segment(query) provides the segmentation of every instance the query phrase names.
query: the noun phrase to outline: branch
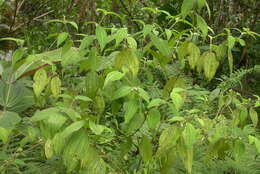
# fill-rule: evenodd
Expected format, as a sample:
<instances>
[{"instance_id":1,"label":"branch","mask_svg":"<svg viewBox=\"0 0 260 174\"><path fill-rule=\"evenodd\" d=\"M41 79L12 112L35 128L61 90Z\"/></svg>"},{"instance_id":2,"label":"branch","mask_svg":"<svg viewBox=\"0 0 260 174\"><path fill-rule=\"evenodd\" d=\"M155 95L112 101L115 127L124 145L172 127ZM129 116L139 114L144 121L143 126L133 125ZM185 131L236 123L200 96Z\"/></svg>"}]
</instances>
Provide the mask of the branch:
<instances>
[{"instance_id":1,"label":"branch","mask_svg":"<svg viewBox=\"0 0 260 174\"><path fill-rule=\"evenodd\" d=\"M25 25L27 25L34 21L37 21L38 19L48 15L49 14L55 11L53 10L50 11L45 13L44 13L39 16L35 17L31 20L23 23L17 26L11 31L8 33L13 33L17 31L19 29Z\"/></svg>"},{"instance_id":2,"label":"branch","mask_svg":"<svg viewBox=\"0 0 260 174\"><path fill-rule=\"evenodd\" d=\"M128 14L131 19L135 19L134 18L133 16L124 3L123 0L120 0L120 2L123 7ZM132 21L137 27L139 31L140 29L140 28L137 22L133 21Z\"/></svg>"}]
</instances>

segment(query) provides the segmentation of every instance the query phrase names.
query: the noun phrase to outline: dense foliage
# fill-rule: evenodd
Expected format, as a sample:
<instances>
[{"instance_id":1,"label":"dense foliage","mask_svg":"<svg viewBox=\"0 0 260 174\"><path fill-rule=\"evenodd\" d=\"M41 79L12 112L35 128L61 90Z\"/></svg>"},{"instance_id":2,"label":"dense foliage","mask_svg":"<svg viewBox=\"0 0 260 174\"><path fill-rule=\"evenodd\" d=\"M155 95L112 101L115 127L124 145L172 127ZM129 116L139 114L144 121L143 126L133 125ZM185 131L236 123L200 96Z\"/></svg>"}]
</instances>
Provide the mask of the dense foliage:
<instances>
[{"instance_id":1,"label":"dense foliage","mask_svg":"<svg viewBox=\"0 0 260 174\"><path fill-rule=\"evenodd\" d=\"M260 46L259 32L259 1L253 0L226 1L200 0L127 0L88 1L80 0L0 0L0 49L0 173L7 174L38 174L62 174L66 173L79 174L173 174L260 174L260 136L259 132L260 94L260 60L258 51Z\"/></svg>"}]
</instances>

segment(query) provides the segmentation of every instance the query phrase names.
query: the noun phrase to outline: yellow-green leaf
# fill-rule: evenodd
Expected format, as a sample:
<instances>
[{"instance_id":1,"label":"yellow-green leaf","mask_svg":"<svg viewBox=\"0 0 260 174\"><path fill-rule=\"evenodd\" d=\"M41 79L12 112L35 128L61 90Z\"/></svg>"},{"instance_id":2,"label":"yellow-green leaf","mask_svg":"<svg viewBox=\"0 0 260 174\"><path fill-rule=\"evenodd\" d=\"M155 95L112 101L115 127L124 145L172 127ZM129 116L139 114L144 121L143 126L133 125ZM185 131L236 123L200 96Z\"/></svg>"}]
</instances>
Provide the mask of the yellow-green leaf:
<instances>
[{"instance_id":1,"label":"yellow-green leaf","mask_svg":"<svg viewBox=\"0 0 260 174\"><path fill-rule=\"evenodd\" d=\"M115 61L115 65L114 65L116 69L121 71L123 67L127 67L130 71L134 77L136 77L139 71L139 61L133 49L129 48L125 48L117 55Z\"/></svg>"},{"instance_id":2,"label":"yellow-green leaf","mask_svg":"<svg viewBox=\"0 0 260 174\"><path fill-rule=\"evenodd\" d=\"M61 92L61 81L57 75L56 77L52 78L51 83L51 91L54 97L58 97L58 96Z\"/></svg>"},{"instance_id":3,"label":"yellow-green leaf","mask_svg":"<svg viewBox=\"0 0 260 174\"><path fill-rule=\"evenodd\" d=\"M209 52L205 52L202 56L203 58L204 59L200 61L204 61L204 67L203 65L204 73L205 77L210 81L215 75L216 72L219 65L219 63L216 58L216 56L213 52L207 51Z\"/></svg>"},{"instance_id":4,"label":"yellow-green leaf","mask_svg":"<svg viewBox=\"0 0 260 174\"><path fill-rule=\"evenodd\" d=\"M33 78L34 82L33 87L34 92L37 97L39 97L42 92L47 84L48 83L48 79L46 71L43 69L39 69L41 70L38 70L35 74Z\"/></svg>"},{"instance_id":5,"label":"yellow-green leaf","mask_svg":"<svg viewBox=\"0 0 260 174\"><path fill-rule=\"evenodd\" d=\"M258 123L258 115L256 111L252 108L250 108L249 112L251 120L252 120L254 127L257 127Z\"/></svg>"},{"instance_id":6,"label":"yellow-green leaf","mask_svg":"<svg viewBox=\"0 0 260 174\"><path fill-rule=\"evenodd\" d=\"M195 67L199 58L200 54L200 49L192 42L191 41L188 45L188 47L186 51L188 51L189 56L188 57L189 64L191 68L191 69L195 69Z\"/></svg>"},{"instance_id":7,"label":"yellow-green leaf","mask_svg":"<svg viewBox=\"0 0 260 174\"><path fill-rule=\"evenodd\" d=\"M45 148L45 155L47 159L48 159L52 158L53 154L53 145L51 139L48 139L45 143L44 150Z\"/></svg>"}]
</instances>

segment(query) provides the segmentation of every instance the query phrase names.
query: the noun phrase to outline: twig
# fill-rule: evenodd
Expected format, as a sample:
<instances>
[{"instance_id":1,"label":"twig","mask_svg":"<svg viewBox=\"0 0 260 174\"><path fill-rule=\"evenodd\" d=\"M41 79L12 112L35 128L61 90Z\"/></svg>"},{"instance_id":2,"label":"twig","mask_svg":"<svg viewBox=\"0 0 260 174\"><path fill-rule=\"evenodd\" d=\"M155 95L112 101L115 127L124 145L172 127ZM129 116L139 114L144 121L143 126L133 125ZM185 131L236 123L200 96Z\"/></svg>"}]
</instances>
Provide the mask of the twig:
<instances>
[{"instance_id":1,"label":"twig","mask_svg":"<svg viewBox=\"0 0 260 174\"><path fill-rule=\"evenodd\" d=\"M135 19L134 18L133 16L124 3L123 0L120 0L120 2L123 7L128 14L131 19ZM132 21L137 27L139 31L140 29L140 28L137 22L133 21Z\"/></svg>"},{"instance_id":2,"label":"twig","mask_svg":"<svg viewBox=\"0 0 260 174\"><path fill-rule=\"evenodd\" d=\"M17 31L17 30L25 25L27 25L31 23L33 21L37 21L38 19L48 15L49 14L55 11L53 10L50 11L45 13L44 13L39 16L35 17L31 20L23 23L17 26L11 31L8 33L13 33Z\"/></svg>"}]
</instances>

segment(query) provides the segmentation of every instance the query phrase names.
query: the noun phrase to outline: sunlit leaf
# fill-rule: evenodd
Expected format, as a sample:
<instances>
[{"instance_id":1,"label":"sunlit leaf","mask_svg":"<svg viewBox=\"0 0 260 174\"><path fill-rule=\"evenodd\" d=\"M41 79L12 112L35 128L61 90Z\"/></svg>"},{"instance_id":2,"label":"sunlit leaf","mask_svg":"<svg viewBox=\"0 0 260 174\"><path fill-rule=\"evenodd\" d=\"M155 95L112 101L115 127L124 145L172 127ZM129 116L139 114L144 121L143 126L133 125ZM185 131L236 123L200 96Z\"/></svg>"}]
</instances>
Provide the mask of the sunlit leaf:
<instances>
[{"instance_id":1,"label":"sunlit leaf","mask_svg":"<svg viewBox=\"0 0 260 174\"><path fill-rule=\"evenodd\" d=\"M120 80L124 75L124 74L118 71L113 71L109 73L108 72L108 76L107 74L104 84L104 86L105 88L108 84L109 83L111 82Z\"/></svg>"},{"instance_id":2,"label":"sunlit leaf","mask_svg":"<svg viewBox=\"0 0 260 174\"><path fill-rule=\"evenodd\" d=\"M210 81L215 75L219 65L219 63L216 58L215 54L212 52L208 51L208 52L203 53L202 57L204 58L200 61L204 61L204 67L203 65L204 73L205 77Z\"/></svg>"},{"instance_id":3,"label":"sunlit leaf","mask_svg":"<svg viewBox=\"0 0 260 174\"><path fill-rule=\"evenodd\" d=\"M58 97L58 96L61 92L61 81L57 75L56 77L52 78L51 83L51 90L54 97Z\"/></svg>"},{"instance_id":4,"label":"sunlit leaf","mask_svg":"<svg viewBox=\"0 0 260 174\"><path fill-rule=\"evenodd\" d=\"M64 33L60 33L58 36L57 41L57 47L58 47L68 38L69 34L66 32L62 32Z\"/></svg>"}]
</instances>

